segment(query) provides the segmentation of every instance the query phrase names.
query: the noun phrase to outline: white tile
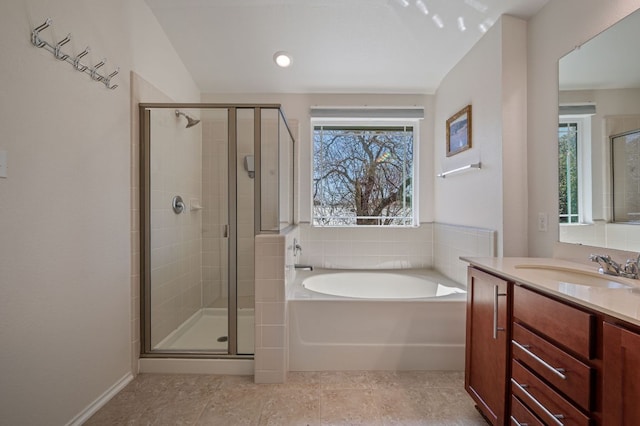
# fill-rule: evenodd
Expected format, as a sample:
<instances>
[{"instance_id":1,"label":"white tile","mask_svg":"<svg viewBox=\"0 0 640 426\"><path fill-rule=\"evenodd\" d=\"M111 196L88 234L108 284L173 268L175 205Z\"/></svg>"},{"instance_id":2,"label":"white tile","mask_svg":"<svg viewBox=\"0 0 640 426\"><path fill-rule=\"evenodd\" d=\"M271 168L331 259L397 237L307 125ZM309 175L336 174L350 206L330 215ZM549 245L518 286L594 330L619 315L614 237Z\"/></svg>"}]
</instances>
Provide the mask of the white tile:
<instances>
[{"instance_id":1,"label":"white tile","mask_svg":"<svg viewBox=\"0 0 640 426\"><path fill-rule=\"evenodd\" d=\"M255 356L256 370L275 370L284 371L284 364L285 356L284 358L285 348L265 348L259 347L255 349Z\"/></svg>"},{"instance_id":2,"label":"white tile","mask_svg":"<svg viewBox=\"0 0 640 426\"><path fill-rule=\"evenodd\" d=\"M285 303L281 302L262 302L261 305L262 312L261 325L285 325Z\"/></svg>"},{"instance_id":3,"label":"white tile","mask_svg":"<svg viewBox=\"0 0 640 426\"><path fill-rule=\"evenodd\" d=\"M284 348L285 341L284 340L285 333L285 329L284 325L263 325L259 328L261 329L262 339L261 344L258 346L265 348Z\"/></svg>"}]
</instances>

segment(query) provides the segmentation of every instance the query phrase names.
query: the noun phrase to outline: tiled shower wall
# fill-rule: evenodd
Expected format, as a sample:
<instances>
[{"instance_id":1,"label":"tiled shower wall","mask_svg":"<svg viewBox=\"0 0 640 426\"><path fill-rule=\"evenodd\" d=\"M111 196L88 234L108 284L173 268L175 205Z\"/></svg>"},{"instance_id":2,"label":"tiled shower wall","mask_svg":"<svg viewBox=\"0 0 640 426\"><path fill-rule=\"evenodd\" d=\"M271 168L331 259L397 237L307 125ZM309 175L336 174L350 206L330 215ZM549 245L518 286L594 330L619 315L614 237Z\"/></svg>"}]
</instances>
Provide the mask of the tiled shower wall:
<instances>
[{"instance_id":1,"label":"tiled shower wall","mask_svg":"<svg viewBox=\"0 0 640 426\"><path fill-rule=\"evenodd\" d=\"M199 309L201 304L201 212L189 208L191 202L199 203L201 198L202 178L202 131L200 127L186 128L184 120L175 116L173 109L155 110L151 115L153 146L151 153L151 271L152 295L151 314L154 319L152 338L153 347ZM172 198L179 194L185 202L185 210L179 215L172 210Z\"/></svg>"},{"instance_id":2,"label":"tiled shower wall","mask_svg":"<svg viewBox=\"0 0 640 426\"><path fill-rule=\"evenodd\" d=\"M245 167L245 156L254 156L254 110L239 109L237 117L237 193L237 285L238 308L243 309L254 307L254 273L255 269L254 224L255 209L254 196L254 187L255 177L251 178Z\"/></svg>"},{"instance_id":3,"label":"tiled shower wall","mask_svg":"<svg viewBox=\"0 0 640 426\"><path fill-rule=\"evenodd\" d=\"M209 306L222 297L226 296L228 274L226 266L228 257L224 235L224 225L228 223L227 214L228 184L227 176L228 166L227 162L228 152L228 120L225 112L220 112L218 117L213 113L205 112L202 123L203 128L202 165L203 182L202 215L202 269L203 291L203 306Z\"/></svg>"}]
</instances>

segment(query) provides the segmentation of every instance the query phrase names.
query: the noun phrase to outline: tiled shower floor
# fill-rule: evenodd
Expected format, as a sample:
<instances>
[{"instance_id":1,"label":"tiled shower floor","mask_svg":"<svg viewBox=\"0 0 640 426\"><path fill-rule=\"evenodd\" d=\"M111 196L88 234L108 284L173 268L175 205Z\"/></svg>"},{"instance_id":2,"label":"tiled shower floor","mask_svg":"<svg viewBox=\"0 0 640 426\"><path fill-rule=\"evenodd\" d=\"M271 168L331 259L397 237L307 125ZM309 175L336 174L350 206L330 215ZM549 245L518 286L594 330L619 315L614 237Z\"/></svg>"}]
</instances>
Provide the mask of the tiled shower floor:
<instances>
[{"instance_id":1,"label":"tiled shower floor","mask_svg":"<svg viewBox=\"0 0 640 426\"><path fill-rule=\"evenodd\" d=\"M254 384L252 376L186 375L141 374L91 418L85 425L275 425L279 426L294 425L458 425L463 426L486 425L463 388L463 372L428 372L424 371L396 372L327 372L289 373L288 383L276 385Z\"/></svg>"},{"instance_id":2,"label":"tiled shower floor","mask_svg":"<svg viewBox=\"0 0 640 426\"><path fill-rule=\"evenodd\" d=\"M179 350L199 350L226 351L228 342L217 340L222 337L226 337L228 333L227 324L227 308L205 308L188 320L169 336L157 345L154 349ZM254 309L238 309L238 354L254 354Z\"/></svg>"}]
</instances>

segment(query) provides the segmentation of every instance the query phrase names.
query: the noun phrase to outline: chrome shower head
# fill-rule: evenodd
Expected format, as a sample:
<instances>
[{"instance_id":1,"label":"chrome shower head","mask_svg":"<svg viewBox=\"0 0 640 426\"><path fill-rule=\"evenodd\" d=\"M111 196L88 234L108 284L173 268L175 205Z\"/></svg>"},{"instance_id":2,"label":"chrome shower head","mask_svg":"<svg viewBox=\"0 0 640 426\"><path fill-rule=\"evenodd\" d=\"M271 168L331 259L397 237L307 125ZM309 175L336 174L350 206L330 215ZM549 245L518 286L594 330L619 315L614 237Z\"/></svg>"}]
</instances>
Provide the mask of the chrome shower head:
<instances>
[{"instance_id":1,"label":"chrome shower head","mask_svg":"<svg viewBox=\"0 0 640 426\"><path fill-rule=\"evenodd\" d=\"M187 120L188 121L186 127L187 128L193 127L193 126L197 125L200 121L199 119L195 119L191 117L183 112L178 110L175 110L175 114L177 118L181 115L184 116Z\"/></svg>"}]
</instances>

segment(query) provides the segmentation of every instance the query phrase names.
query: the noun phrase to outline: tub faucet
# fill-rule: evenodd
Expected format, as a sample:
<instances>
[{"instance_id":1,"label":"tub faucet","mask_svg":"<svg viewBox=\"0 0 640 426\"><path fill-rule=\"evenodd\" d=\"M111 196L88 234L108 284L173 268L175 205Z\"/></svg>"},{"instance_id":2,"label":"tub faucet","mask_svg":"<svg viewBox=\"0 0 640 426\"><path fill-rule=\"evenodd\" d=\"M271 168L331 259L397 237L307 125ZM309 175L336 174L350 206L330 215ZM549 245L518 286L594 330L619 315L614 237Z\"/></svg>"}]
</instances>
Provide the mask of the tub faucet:
<instances>
[{"instance_id":1,"label":"tub faucet","mask_svg":"<svg viewBox=\"0 0 640 426\"><path fill-rule=\"evenodd\" d=\"M295 271L296 270L304 270L313 271L313 267L312 265L296 264L294 266Z\"/></svg>"},{"instance_id":2,"label":"tub faucet","mask_svg":"<svg viewBox=\"0 0 640 426\"><path fill-rule=\"evenodd\" d=\"M599 272L605 274L635 279L640 279L640 255L635 259L628 259L623 266L611 259L610 255L601 255L594 254L590 255L590 261L596 262L600 265Z\"/></svg>"}]
</instances>

